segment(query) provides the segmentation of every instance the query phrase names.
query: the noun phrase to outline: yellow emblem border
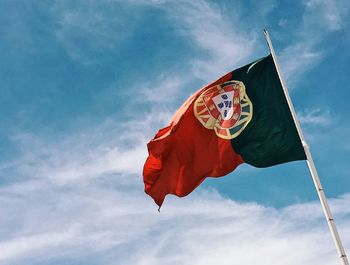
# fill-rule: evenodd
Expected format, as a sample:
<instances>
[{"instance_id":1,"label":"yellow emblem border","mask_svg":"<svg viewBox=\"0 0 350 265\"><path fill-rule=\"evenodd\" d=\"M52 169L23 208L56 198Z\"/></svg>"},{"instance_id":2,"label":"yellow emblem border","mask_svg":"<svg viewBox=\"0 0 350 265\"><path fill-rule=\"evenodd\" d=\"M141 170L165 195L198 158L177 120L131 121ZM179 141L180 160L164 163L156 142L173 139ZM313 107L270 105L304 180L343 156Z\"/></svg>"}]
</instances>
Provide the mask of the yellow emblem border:
<instances>
[{"instance_id":1,"label":"yellow emblem border","mask_svg":"<svg viewBox=\"0 0 350 265\"><path fill-rule=\"evenodd\" d=\"M204 97L206 92L213 89L213 86L208 88L204 91L201 94L196 100L194 104L194 115L205 128L214 130L217 136L223 139L232 139L240 135L243 130L244 130L251 120L253 115L253 106L246 92L245 86L243 82L235 80L231 80L215 86L214 86L218 91L222 91L223 87L234 84L240 91L240 101L239 103L242 109L241 115L236 123L230 128L222 128L219 123L221 118L221 115L218 120L212 116L206 106L205 106L203 97ZM239 126L242 127L237 131L231 134L230 130ZM223 130L227 131L225 135L219 132ZM248 111L243 111L243 108L248 107ZM197 110L203 108L199 111Z\"/></svg>"}]
</instances>

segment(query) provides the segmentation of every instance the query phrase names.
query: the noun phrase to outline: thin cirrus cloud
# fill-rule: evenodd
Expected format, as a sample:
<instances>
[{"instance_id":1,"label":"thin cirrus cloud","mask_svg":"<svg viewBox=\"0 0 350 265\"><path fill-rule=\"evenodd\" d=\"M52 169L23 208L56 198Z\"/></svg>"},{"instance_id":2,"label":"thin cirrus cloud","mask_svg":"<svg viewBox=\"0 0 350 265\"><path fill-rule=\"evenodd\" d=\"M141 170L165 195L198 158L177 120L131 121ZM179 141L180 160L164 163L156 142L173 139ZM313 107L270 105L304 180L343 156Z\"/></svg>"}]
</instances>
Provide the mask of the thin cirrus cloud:
<instances>
[{"instance_id":1,"label":"thin cirrus cloud","mask_svg":"<svg viewBox=\"0 0 350 265\"><path fill-rule=\"evenodd\" d=\"M129 146L124 145L128 138L137 139L136 135L130 136L128 130L122 130L124 125L109 122L91 131L84 131L74 136L67 136L59 142L46 142L29 135L16 138L21 141L23 156L13 163L14 171L23 178L1 187L0 197L1 219L0 264L56 264L72 259L79 264L169 264L232 264L232 262L240 264L268 264L283 257L284 264L338 264L334 247L318 202L314 202L292 205L278 210L272 207L266 207L253 203L240 203L223 197L214 191L201 190L181 199L169 196L160 214L156 211L156 207L151 198L144 194L140 173L145 155L144 144L145 134L150 133L152 127L148 121L140 118L139 125L145 129L138 135L140 140ZM349 202L350 196L346 194L339 198L330 201L342 233L346 235L350 232L350 212L346 206ZM345 246L350 248L350 240L344 237ZM35 154L31 153L33 149L38 150Z\"/></svg>"},{"instance_id":2,"label":"thin cirrus cloud","mask_svg":"<svg viewBox=\"0 0 350 265\"><path fill-rule=\"evenodd\" d=\"M327 126L334 122L334 115L332 118L331 112L328 110L315 109L311 110L307 109L298 113L298 116L299 120L302 124L316 126L323 126L321 127Z\"/></svg>"},{"instance_id":3,"label":"thin cirrus cloud","mask_svg":"<svg viewBox=\"0 0 350 265\"><path fill-rule=\"evenodd\" d=\"M109 2L110 10L119 13L111 18L111 13L96 2L92 1L89 5L83 4L80 9L57 4L52 9L52 14L59 22L56 32L56 36L73 60L79 61L84 64L90 64L95 62L96 54L104 50L117 51L119 45L127 40L129 36L135 35L139 29L136 25L143 19L137 16L144 7L152 8L163 11L176 29L175 33L180 36L184 36L194 44L198 49L202 50L201 54L188 59L192 76L208 82L237 66L247 63L246 59L262 55L256 53L265 47L265 42L258 43L253 21L249 27L238 20L242 15L239 8L226 10L217 5L202 0L197 2L181 1L175 3L167 1L129 1L122 3L118 1ZM315 67L320 60L325 57L325 52L316 48L330 32L339 30L343 28L349 11L349 4L343 0L329 2L313 0L315 1L305 1L303 18L291 35L290 43L279 52L283 71L287 79L297 80L307 71ZM258 15L257 20L267 21L274 7L273 2L267 2L263 7L267 10ZM126 10L133 10L134 16L125 18ZM130 22L125 30L124 19ZM321 25L315 29L314 24ZM124 34L119 34L120 30Z\"/></svg>"},{"instance_id":4,"label":"thin cirrus cloud","mask_svg":"<svg viewBox=\"0 0 350 265\"><path fill-rule=\"evenodd\" d=\"M52 19L56 22L54 30L55 36L57 40L62 46L69 56L73 61L87 66L90 65L103 62L106 59L105 54L112 54L117 51L123 44L135 31L135 25L137 21L137 12L125 13L121 4L116 4L106 1L99 2L97 1L90 1L89 3L79 2L79 6L69 1L57 1L50 7L50 14Z\"/></svg>"},{"instance_id":5,"label":"thin cirrus cloud","mask_svg":"<svg viewBox=\"0 0 350 265\"><path fill-rule=\"evenodd\" d=\"M73 60L88 65L96 62L94 58L100 51L111 50L118 50L118 46L130 36L137 34L139 28L134 25L143 20L137 14L142 13L143 7L152 8L163 11L176 29L176 34L187 37L198 48L203 50L203 59L190 58L190 63L194 76L200 79L204 78L208 81L229 70L233 63L242 62L253 53L256 39L252 33L236 26L231 20L239 16L238 11L223 12L218 6L203 0L197 2L181 1L176 3L168 1L132 1L122 2L116 1L108 2L110 9L101 8L100 4L96 1L82 4L79 9L65 1L61 4L57 3L53 6L51 14L58 21L55 34L58 40ZM112 11L118 13L112 15ZM127 25L124 24L127 19Z\"/></svg>"},{"instance_id":6,"label":"thin cirrus cloud","mask_svg":"<svg viewBox=\"0 0 350 265\"><path fill-rule=\"evenodd\" d=\"M231 70L233 62L237 63L241 62L252 54L256 39L249 32L245 33L243 29L239 29L235 24L234 18L239 17L238 11L234 10L230 10L230 12L223 12L217 7L212 5L205 1L198 1L194 2L186 2L175 7L175 12L170 14L181 27L181 32L186 35L190 36L195 44L200 48L204 50L206 54L203 59L193 59L192 64L193 73L197 78L201 78L205 77L209 80L215 79L219 75ZM174 11L169 11L169 13Z\"/></svg>"},{"instance_id":7,"label":"thin cirrus cloud","mask_svg":"<svg viewBox=\"0 0 350 265\"><path fill-rule=\"evenodd\" d=\"M204 78L208 81L215 79L219 75L248 62L247 59L261 56L260 53L266 42L257 42L257 35L253 20L243 25L239 19L244 15L240 7L233 9L225 9L215 4L204 1L188 2L184 0L173 6L166 1L156 2L158 7L161 6L178 27L178 34L190 37L194 45L203 50L202 57L191 59L193 75L200 79ZM349 1L340 0L334 1L312 0L303 2L304 9L301 21L295 25L288 44L280 50L279 54L283 72L288 81L297 82L308 71L317 66L320 61L327 56L327 51L319 48L330 33L344 29L348 23L347 17L350 9ZM268 1L263 4L265 10L257 15L255 20L262 21L267 24L276 4Z\"/></svg>"},{"instance_id":8,"label":"thin cirrus cloud","mask_svg":"<svg viewBox=\"0 0 350 265\"><path fill-rule=\"evenodd\" d=\"M62 172L60 168L45 168L46 175L39 176L28 170L26 180L1 188L0 204L4 218L0 222L1 231L0 264L35 264L39 263L54 264L73 259L77 264L121 264L230 264L234 263L257 264L268 264L283 257L284 264L337 264L335 250L318 202L294 205L278 210L253 203L239 203L222 197L215 192L201 191L182 199L169 197L161 212L157 212L152 200L144 194L141 180L136 181L135 175L127 170L122 174L115 169L101 172L100 167L94 163L94 158L78 162L80 157L71 157L65 163L75 168L76 177L72 176L63 183L52 181L51 176L58 178ZM345 235L350 232L350 213L345 205L349 203L349 196L345 195L339 199L331 200L335 215ZM81 178L78 172L84 172L86 163L91 164L91 177ZM56 147L46 154L50 160L60 148ZM46 164L38 158L30 163L37 163L36 169ZM349 238L344 238L346 247L350 246ZM133 162L137 163L138 158L134 158ZM64 155L59 150L59 156ZM98 169L93 170L94 164ZM72 153L66 149L67 154Z\"/></svg>"},{"instance_id":9,"label":"thin cirrus cloud","mask_svg":"<svg viewBox=\"0 0 350 265\"><path fill-rule=\"evenodd\" d=\"M213 191L201 189L187 197L180 199L169 196L160 214L156 210L156 206L144 192L141 173L144 160L147 155L146 144L158 128L165 125L173 110L165 108L169 102L174 104L178 99L177 89L190 81L176 72L171 78L160 72L157 80L148 80L147 85L140 88L138 102L156 103L160 108L150 108L144 111L131 106L138 112L131 114L124 113L123 119L117 121L109 120L93 129L85 130L56 139L42 139L30 134L18 134L15 138L21 154L18 158L0 165L0 175L20 176L2 184L0 190L0 264L63 264L69 262L76 264L134 264L138 265L169 264L272 264L282 260L286 265L303 264L338 264L335 248L318 202L303 203L278 209L257 204L236 202ZM205 52L198 57L188 57L188 76L194 76L204 81L210 81L230 69L232 62L242 62L254 54L255 48L260 47L251 33L226 22L230 14L211 3L204 1L191 2L181 1L179 5L164 6L168 1L152 1L152 5L163 10L178 27L177 35L185 36L197 47ZM57 17L61 19L55 35L72 60L87 66L100 61L94 57L95 52L116 48L124 39L119 36L113 35L115 28L107 23L110 12L99 9L86 9L82 11L67 11L64 6L56 4L51 11ZM346 249L350 250L350 241L347 236L350 232L349 193L330 201ZM285 63L295 55L298 63L307 65L308 70L323 55L315 49L317 42L309 42L301 35L295 42L305 39L306 51L300 55L297 44L285 47ZM329 113L325 112L301 112L302 123L323 126ZM332 30L340 28L344 19L334 19L331 15ZM76 37L82 41L93 40L87 49L81 49L84 45L76 41ZM111 23L120 30L120 19L115 16ZM165 88L170 90L170 94L154 97ZM298 67L291 65L287 73L296 73ZM147 5L141 1L129 1L134 5ZM307 32L308 21L299 27ZM126 35L133 34L135 29L131 25ZM313 3L308 9L316 8ZM309 1L316 4L323 1ZM82 35L74 35L77 30ZM240 37L232 40L233 35ZM320 10L326 12L332 9Z\"/></svg>"},{"instance_id":10,"label":"thin cirrus cloud","mask_svg":"<svg viewBox=\"0 0 350 265\"><path fill-rule=\"evenodd\" d=\"M317 20L322 28L327 30L339 30L343 28L346 24L346 18L350 10L350 6L349 1L345 0L328 1L324 0L309 0L305 2L305 6L310 10L311 10L309 18L312 20ZM307 20L306 18L303 20Z\"/></svg>"},{"instance_id":11,"label":"thin cirrus cloud","mask_svg":"<svg viewBox=\"0 0 350 265\"><path fill-rule=\"evenodd\" d=\"M296 41L284 48L281 52L281 59L282 69L285 74L287 80L291 82L295 82L301 78L307 71L317 66L320 61L327 56L327 52L322 45L330 33L344 29L348 23L348 17L350 9L350 2L345 0L328 1L320 0L303 1L304 7L302 22L290 32L290 36Z\"/></svg>"},{"instance_id":12,"label":"thin cirrus cloud","mask_svg":"<svg viewBox=\"0 0 350 265\"><path fill-rule=\"evenodd\" d=\"M172 75L167 75L163 73L159 75L158 80L152 80L155 82L150 82L142 84L142 89L140 90L138 85L133 89L136 95L137 103L151 103L159 105L160 104L164 105L168 103L173 103L177 98L181 92L181 91L185 86L185 80L179 78Z\"/></svg>"}]
</instances>

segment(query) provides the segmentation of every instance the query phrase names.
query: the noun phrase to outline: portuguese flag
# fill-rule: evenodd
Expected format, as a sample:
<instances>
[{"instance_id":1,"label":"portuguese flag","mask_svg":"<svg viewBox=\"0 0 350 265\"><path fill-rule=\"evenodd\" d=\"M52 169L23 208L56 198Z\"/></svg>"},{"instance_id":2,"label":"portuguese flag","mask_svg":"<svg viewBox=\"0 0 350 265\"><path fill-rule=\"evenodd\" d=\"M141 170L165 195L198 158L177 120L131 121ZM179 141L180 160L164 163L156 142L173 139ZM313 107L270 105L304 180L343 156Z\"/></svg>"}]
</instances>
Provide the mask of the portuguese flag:
<instances>
[{"instance_id":1,"label":"portuguese flag","mask_svg":"<svg viewBox=\"0 0 350 265\"><path fill-rule=\"evenodd\" d=\"M229 173L242 163L247 163L256 167L268 167L287 162L307 159L294 123L271 55L270 55L227 74L211 84L199 90L188 99L175 114L168 126L160 130L148 144L149 155L144 165L143 174L146 193L150 195L160 207L168 193L181 197L185 196L195 189L206 177L220 177Z\"/></svg>"}]
</instances>

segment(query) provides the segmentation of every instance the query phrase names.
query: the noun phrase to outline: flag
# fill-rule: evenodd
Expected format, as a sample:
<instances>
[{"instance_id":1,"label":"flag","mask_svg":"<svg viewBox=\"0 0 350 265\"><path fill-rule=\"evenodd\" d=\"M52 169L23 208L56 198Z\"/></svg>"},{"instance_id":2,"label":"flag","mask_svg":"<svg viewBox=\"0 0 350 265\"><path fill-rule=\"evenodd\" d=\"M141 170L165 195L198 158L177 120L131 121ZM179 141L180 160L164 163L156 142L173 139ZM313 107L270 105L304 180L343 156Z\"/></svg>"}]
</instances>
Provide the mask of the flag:
<instances>
[{"instance_id":1,"label":"flag","mask_svg":"<svg viewBox=\"0 0 350 265\"><path fill-rule=\"evenodd\" d=\"M144 166L143 173L145 192L151 196L160 208L166 195L171 194L181 197L189 194L207 177L220 177L226 175L235 169L240 164L247 163L253 166L262 168L297 160L305 160L306 157L277 73L272 56L267 56L231 72L194 93L180 108L175 114L167 127L160 129L153 139L147 144L149 155Z\"/></svg>"}]
</instances>

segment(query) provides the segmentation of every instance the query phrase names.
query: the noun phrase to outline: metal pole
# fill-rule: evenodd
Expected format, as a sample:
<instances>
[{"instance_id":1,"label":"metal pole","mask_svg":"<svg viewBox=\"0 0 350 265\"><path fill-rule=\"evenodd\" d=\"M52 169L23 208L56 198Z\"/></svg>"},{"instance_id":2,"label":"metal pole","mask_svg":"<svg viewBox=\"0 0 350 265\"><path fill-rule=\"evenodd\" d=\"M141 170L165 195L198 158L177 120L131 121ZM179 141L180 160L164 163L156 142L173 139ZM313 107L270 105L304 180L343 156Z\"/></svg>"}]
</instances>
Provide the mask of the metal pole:
<instances>
[{"instance_id":1,"label":"metal pole","mask_svg":"<svg viewBox=\"0 0 350 265\"><path fill-rule=\"evenodd\" d=\"M275 52L270 38L268 32L264 28L264 34L266 38L277 72L282 85L283 90L289 107L301 141L306 155L308 167L310 171L316 190L322 206L323 211L327 220L328 224L330 230L340 258L342 265L350 265L347 258L340 238L333 218L323 189L315 166L312 157L309 146L306 142L303 134L301 128L300 124L297 118L297 116L290 97L288 91L287 87L282 76Z\"/></svg>"}]
</instances>

